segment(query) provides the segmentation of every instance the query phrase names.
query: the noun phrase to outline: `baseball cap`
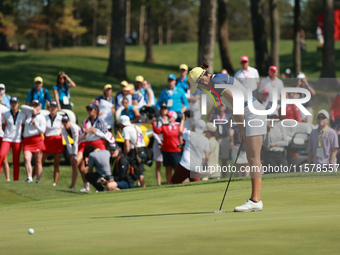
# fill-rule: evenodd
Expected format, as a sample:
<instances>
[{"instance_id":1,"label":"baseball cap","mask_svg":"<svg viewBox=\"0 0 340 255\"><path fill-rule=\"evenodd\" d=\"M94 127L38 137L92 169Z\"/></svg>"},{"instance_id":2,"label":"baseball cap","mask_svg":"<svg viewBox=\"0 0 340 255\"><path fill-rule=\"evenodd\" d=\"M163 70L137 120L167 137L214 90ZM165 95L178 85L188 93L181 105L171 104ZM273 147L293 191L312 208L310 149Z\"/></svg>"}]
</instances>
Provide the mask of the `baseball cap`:
<instances>
[{"instance_id":1,"label":"baseball cap","mask_svg":"<svg viewBox=\"0 0 340 255\"><path fill-rule=\"evenodd\" d=\"M91 103L85 107L87 108L85 109L94 109L99 110L97 105L93 103Z\"/></svg>"},{"instance_id":2,"label":"baseball cap","mask_svg":"<svg viewBox=\"0 0 340 255\"><path fill-rule=\"evenodd\" d=\"M204 121L200 119L196 121L195 126L195 132L201 134L203 133L206 128L206 124L205 121Z\"/></svg>"},{"instance_id":3,"label":"baseball cap","mask_svg":"<svg viewBox=\"0 0 340 255\"><path fill-rule=\"evenodd\" d=\"M126 87L125 85L125 90L128 91L132 90L133 88L134 90L134 85L130 84L129 83Z\"/></svg>"},{"instance_id":4,"label":"baseball cap","mask_svg":"<svg viewBox=\"0 0 340 255\"><path fill-rule=\"evenodd\" d=\"M104 87L104 91L108 89L112 89L112 85L110 84L106 84Z\"/></svg>"},{"instance_id":5,"label":"baseball cap","mask_svg":"<svg viewBox=\"0 0 340 255\"><path fill-rule=\"evenodd\" d=\"M130 119L129 116L123 115L119 118L118 122L125 126L127 126L131 125Z\"/></svg>"},{"instance_id":6,"label":"baseball cap","mask_svg":"<svg viewBox=\"0 0 340 255\"><path fill-rule=\"evenodd\" d=\"M35 99L31 101L31 105L39 105L40 104L38 100L36 99Z\"/></svg>"},{"instance_id":7,"label":"baseball cap","mask_svg":"<svg viewBox=\"0 0 340 255\"><path fill-rule=\"evenodd\" d=\"M43 81L42 77L38 76L34 78L34 84L35 82L39 82L43 83Z\"/></svg>"},{"instance_id":8,"label":"baseball cap","mask_svg":"<svg viewBox=\"0 0 340 255\"><path fill-rule=\"evenodd\" d=\"M179 70L183 69L187 71L188 70L188 66L186 64L182 64L179 66Z\"/></svg>"},{"instance_id":9,"label":"baseball cap","mask_svg":"<svg viewBox=\"0 0 340 255\"><path fill-rule=\"evenodd\" d=\"M55 101L50 101L49 104L50 106L54 106L57 107L58 105L59 104Z\"/></svg>"},{"instance_id":10,"label":"baseball cap","mask_svg":"<svg viewBox=\"0 0 340 255\"><path fill-rule=\"evenodd\" d=\"M169 74L167 78L168 79L170 79L175 80L176 78L174 74Z\"/></svg>"},{"instance_id":11,"label":"baseball cap","mask_svg":"<svg viewBox=\"0 0 340 255\"><path fill-rule=\"evenodd\" d=\"M5 85L1 83L0 86L1 89L5 89Z\"/></svg>"},{"instance_id":12,"label":"baseball cap","mask_svg":"<svg viewBox=\"0 0 340 255\"><path fill-rule=\"evenodd\" d=\"M243 62L249 62L249 60L247 56L242 56L240 60L241 64Z\"/></svg>"},{"instance_id":13,"label":"baseball cap","mask_svg":"<svg viewBox=\"0 0 340 255\"><path fill-rule=\"evenodd\" d=\"M71 120L69 118L68 115L63 115L62 120L62 122L67 122Z\"/></svg>"},{"instance_id":14,"label":"baseball cap","mask_svg":"<svg viewBox=\"0 0 340 255\"><path fill-rule=\"evenodd\" d=\"M269 69L269 71L272 71L277 72L277 67L273 65L274 66L270 66Z\"/></svg>"},{"instance_id":15,"label":"baseball cap","mask_svg":"<svg viewBox=\"0 0 340 255\"><path fill-rule=\"evenodd\" d=\"M269 94L270 92L268 88L266 87L262 90L262 94Z\"/></svg>"},{"instance_id":16,"label":"baseball cap","mask_svg":"<svg viewBox=\"0 0 340 255\"><path fill-rule=\"evenodd\" d=\"M10 102L10 103L15 102L15 103L19 103L19 99L16 97L11 97Z\"/></svg>"},{"instance_id":17,"label":"baseball cap","mask_svg":"<svg viewBox=\"0 0 340 255\"><path fill-rule=\"evenodd\" d=\"M110 143L109 146L109 150L117 150L119 147L117 143Z\"/></svg>"},{"instance_id":18,"label":"baseball cap","mask_svg":"<svg viewBox=\"0 0 340 255\"><path fill-rule=\"evenodd\" d=\"M177 113L174 111L169 111L167 115L169 116L167 117L175 117L173 118L177 119Z\"/></svg>"},{"instance_id":19,"label":"baseball cap","mask_svg":"<svg viewBox=\"0 0 340 255\"><path fill-rule=\"evenodd\" d=\"M323 109L319 111L317 115L318 116L320 114L324 114L326 117L327 118L329 119L329 113L325 110Z\"/></svg>"},{"instance_id":20,"label":"baseball cap","mask_svg":"<svg viewBox=\"0 0 340 255\"><path fill-rule=\"evenodd\" d=\"M206 124L206 130L212 132L216 132L217 128L214 124L215 123L209 122Z\"/></svg>"},{"instance_id":21,"label":"baseball cap","mask_svg":"<svg viewBox=\"0 0 340 255\"><path fill-rule=\"evenodd\" d=\"M138 82L143 82L144 81L144 77L140 75L138 75L137 77L136 75L135 81Z\"/></svg>"},{"instance_id":22,"label":"baseball cap","mask_svg":"<svg viewBox=\"0 0 340 255\"><path fill-rule=\"evenodd\" d=\"M128 82L124 80L119 84L126 87L127 85L128 87Z\"/></svg>"},{"instance_id":23,"label":"baseball cap","mask_svg":"<svg viewBox=\"0 0 340 255\"><path fill-rule=\"evenodd\" d=\"M297 79L304 79L306 77L304 73L303 72L299 72L297 76Z\"/></svg>"},{"instance_id":24,"label":"baseball cap","mask_svg":"<svg viewBox=\"0 0 340 255\"><path fill-rule=\"evenodd\" d=\"M188 80L190 84L191 88L191 93L194 93L196 91L198 84L199 80L203 75L207 71L200 67L195 67L189 72L188 76Z\"/></svg>"},{"instance_id":25,"label":"baseball cap","mask_svg":"<svg viewBox=\"0 0 340 255\"><path fill-rule=\"evenodd\" d=\"M138 100L139 101L141 97L139 93L134 94L132 96L132 100Z\"/></svg>"}]
</instances>

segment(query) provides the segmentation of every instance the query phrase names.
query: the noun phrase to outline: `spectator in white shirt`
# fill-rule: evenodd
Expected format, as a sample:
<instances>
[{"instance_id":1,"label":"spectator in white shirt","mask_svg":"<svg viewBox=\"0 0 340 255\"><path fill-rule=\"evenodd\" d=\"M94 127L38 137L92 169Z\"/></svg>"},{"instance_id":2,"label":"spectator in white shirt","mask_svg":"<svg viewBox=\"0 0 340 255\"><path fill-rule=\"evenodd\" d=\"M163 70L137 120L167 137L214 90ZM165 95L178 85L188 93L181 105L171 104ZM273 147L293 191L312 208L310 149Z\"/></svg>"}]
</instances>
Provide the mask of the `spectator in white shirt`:
<instances>
[{"instance_id":1,"label":"spectator in white shirt","mask_svg":"<svg viewBox=\"0 0 340 255\"><path fill-rule=\"evenodd\" d=\"M284 87L283 82L278 78L277 77L278 71L276 66L270 66L269 68L268 75L267 77L261 80L258 90L258 98L260 98L264 88L268 88L269 92L269 99L272 103L273 101L273 90L276 89L278 97L277 96L277 100L280 100L281 89Z\"/></svg>"},{"instance_id":2,"label":"spectator in white shirt","mask_svg":"<svg viewBox=\"0 0 340 255\"><path fill-rule=\"evenodd\" d=\"M257 95L257 89L259 85L260 79L258 71L254 68L249 66L249 60L247 56L242 56L240 61L242 68L237 71L235 75L235 78L240 81L240 83L253 92L253 96L256 97Z\"/></svg>"},{"instance_id":3,"label":"spectator in white shirt","mask_svg":"<svg viewBox=\"0 0 340 255\"><path fill-rule=\"evenodd\" d=\"M50 115L45 116L46 122L46 126L45 137L44 141L46 149L43 155L43 161L42 159L43 165L49 154L54 154L54 181L53 186L56 186L59 176L59 167L61 155L64 150L61 133L62 123L62 116L57 114L58 108L58 103L55 101L51 101L49 104Z\"/></svg>"},{"instance_id":4,"label":"spectator in white shirt","mask_svg":"<svg viewBox=\"0 0 340 255\"><path fill-rule=\"evenodd\" d=\"M74 123L72 123L67 115L62 116L62 122L63 126L62 131L62 135L66 142L66 149L68 150L70 157L70 161L72 168L72 178L71 185L68 187L73 190L74 190L78 174L78 168L77 170L78 163L77 158L79 137L80 127ZM68 138L69 137L73 139L73 144L71 145Z\"/></svg>"},{"instance_id":5,"label":"spectator in white shirt","mask_svg":"<svg viewBox=\"0 0 340 255\"><path fill-rule=\"evenodd\" d=\"M26 116L18 109L19 105L19 101L17 97L11 97L10 102L11 110L3 114L3 122L2 120L4 132L3 140L1 145L0 162L0 174L1 172L1 167L10 149L12 148L13 160L13 181L19 181L20 159L20 155L22 143L21 142L22 129ZM7 180L10 180L9 173L6 177Z\"/></svg>"},{"instance_id":6,"label":"spectator in white shirt","mask_svg":"<svg viewBox=\"0 0 340 255\"><path fill-rule=\"evenodd\" d=\"M31 183L33 182L32 175L32 167L31 163L32 155L34 156L35 161L36 179L36 183L40 183L40 179L42 171L42 160L43 152L46 148L43 139L42 134L44 134L46 129L46 122L45 117L40 114L40 110L41 106L38 100L34 99L31 103L32 107L25 105L22 106L22 111L26 116L24 131L23 147L25 168L26 168L28 178L23 182Z\"/></svg>"}]
</instances>

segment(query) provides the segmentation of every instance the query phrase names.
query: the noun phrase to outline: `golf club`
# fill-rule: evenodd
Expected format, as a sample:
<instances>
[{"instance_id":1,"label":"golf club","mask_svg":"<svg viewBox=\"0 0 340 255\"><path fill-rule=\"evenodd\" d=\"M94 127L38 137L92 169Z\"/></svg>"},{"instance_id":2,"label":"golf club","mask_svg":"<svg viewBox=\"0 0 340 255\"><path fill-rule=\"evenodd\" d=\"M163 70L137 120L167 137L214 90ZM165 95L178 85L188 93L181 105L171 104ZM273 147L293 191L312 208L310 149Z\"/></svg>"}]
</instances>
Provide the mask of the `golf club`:
<instances>
[{"instance_id":1,"label":"golf club","mask_svg":"<svg viewBox=\"0 0 340 255\"><path fill-rule=\"evenodd\" d=\"M225 199L226 194L228 190L229 185L233 174L233 172L232 170L228 181L228 182L223 198L219 209L218 211L214 211L214 213L223 213L226 212L221 210ZM236 165L237 161L241 151L241 147L243 146L243 139L242 139L239 147L237 155L235 160L234 165Z\"/></svg>"}]
</instances>

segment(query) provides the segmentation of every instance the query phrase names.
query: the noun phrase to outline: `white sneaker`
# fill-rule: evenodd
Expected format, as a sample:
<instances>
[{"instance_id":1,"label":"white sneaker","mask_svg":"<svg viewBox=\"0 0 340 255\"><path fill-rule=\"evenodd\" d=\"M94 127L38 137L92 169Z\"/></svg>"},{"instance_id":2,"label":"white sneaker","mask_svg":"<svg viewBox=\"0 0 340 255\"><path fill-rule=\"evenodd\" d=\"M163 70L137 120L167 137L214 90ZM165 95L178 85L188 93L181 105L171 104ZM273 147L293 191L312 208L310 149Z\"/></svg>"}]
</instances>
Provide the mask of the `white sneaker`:
<instances>
[{"instance_id":1,"label":"white sneaker","mask_svg":"<svg viewBox=\"0 0 340 255\"><path fill-rule=\"evenodd\" d=\"M245 203L243 205L235 207L234 210L234 212L245 212L262 211L263 209L263 204L261 199L259 202L253 202L252 200L248 199L247 199Z\"/></svg>"},{"instance_id":2,"label":"white sneaker","mask_svg":"<svg viewBox=\"0 0 340 255\"><path fill-rule=\"evenodd\" d=\"M55 183L53 183L54 188L56 186L58 185Z\"/></svg>"},{"instance_id":3,"label":"white sneaker","mask_svg":"<svg viewBox=\"0 0 340 255\"><path fill-rule=\"evenodd\" d=\"M28 183L32 183L34 181L32 179L28 178L27 179L22 181L23 182Z\"/></svg>"}]
</instances>

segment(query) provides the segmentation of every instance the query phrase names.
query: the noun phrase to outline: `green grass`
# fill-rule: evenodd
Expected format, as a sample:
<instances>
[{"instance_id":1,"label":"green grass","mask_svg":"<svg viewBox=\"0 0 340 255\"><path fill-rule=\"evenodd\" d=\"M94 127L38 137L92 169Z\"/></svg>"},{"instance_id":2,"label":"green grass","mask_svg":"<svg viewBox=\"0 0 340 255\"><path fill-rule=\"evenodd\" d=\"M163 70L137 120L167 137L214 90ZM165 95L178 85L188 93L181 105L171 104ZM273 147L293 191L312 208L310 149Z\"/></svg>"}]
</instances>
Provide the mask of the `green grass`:
<instances>
[{"instance_id":1,"label":"green grass","mask_svg":"<svg viewBox=\"0 0 340 255\"><path fill-rule=\"evenodd\" d=\"M253 254L337 254L340 248L338 237L340 233L339 216L340 204L336 202L340 194L339 188L340 178L286 178L284 179L264 179L262 187L264 211L254 213L232 213L233 208L249 196L250 184L249 180L232 182L224 206L225 214L213 214L212 211L218 209L226 183L215 183L203 185L183 185L176 187L148 188L143 190L133 190L118 192L80 195L76 197L63 198L4 205L0 207L1 218L0 222L1 226L0 243L2 254L147 254L243 254L251 252ZM27 192L34 192L36 184L20 184L27 186ZM28 235L27 230L32 227L35 231L35 235Z\"/></svg>"}]
</instances>

